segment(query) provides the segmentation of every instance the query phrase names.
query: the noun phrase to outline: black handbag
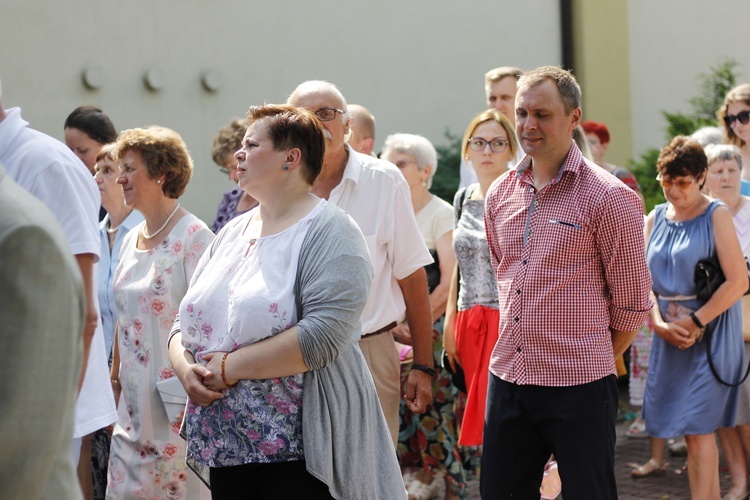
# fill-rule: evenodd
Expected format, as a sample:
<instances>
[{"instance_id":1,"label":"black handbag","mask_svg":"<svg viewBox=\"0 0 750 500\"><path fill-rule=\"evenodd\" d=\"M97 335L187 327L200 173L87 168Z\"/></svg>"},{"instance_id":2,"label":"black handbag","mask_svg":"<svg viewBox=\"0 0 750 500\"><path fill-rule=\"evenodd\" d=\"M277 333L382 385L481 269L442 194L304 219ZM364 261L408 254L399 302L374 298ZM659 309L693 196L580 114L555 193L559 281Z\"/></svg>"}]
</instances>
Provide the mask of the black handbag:
<instances>
[{"instance_id":1,"label":"black handbag","mask_svg":"<svg viewBox=\"0 0 750 500\"><path fill-rule=\"evenodd\" d=\"M441 363L443 368L450 374L452 383L457 389L466 394L467 390L465 379L464 371L460 365L456 363L456 370L452 371L450 363L446 352L443 350Z\"/></svg>"},{"instance_id":2,"label":"black handbag","mask_svg":"<svg viewBox=\"0 0 750 500\"><path fill-rule=\"evenodd\" d=\"M696 294L698 299L702 301L708 301L718 288L723 284L726 279L720 265L717 254L709 258L699 260L696 265L694 273L694 279L696 286ZM734 383L729 383L723 380L719 375L714 365L711 352L712 336L716 320L708 324L702 339L706 341L706 349L709 366L712 373L719 383L726 386L733 387L739 386L747 379L750 374L750 362L741 381ZM745 261L750 280L750 263L745 256ZM750 293L750 286L746 294Z\"/></svg>"},{"instance_id":3,"label":"black handbag","mask_svg":"<svg viewBox=\"0 0 750 500\"><path fill-rule=\"evenodd\" d=\"M699 260L696 265L694 273L694 280L696 287L696 295L699 300L708 301L718 288L723 284L726 279L720 265L717 254L708 258ZM745 261L750 281L750 263L745 256ZM747 296L750 292L750 288L743 294Z\"/></svg>"}]
</instances>

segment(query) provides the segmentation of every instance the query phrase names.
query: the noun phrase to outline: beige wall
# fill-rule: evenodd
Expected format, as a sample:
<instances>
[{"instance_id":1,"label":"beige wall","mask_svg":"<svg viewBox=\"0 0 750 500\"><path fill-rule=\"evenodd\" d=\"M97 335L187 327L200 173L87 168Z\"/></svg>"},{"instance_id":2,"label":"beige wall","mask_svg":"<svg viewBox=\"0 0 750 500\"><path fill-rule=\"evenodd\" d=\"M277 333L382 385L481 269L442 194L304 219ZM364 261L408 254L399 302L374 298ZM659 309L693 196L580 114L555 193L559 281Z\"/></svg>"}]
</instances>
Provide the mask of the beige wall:
<instances>
[{"instance_id":1,"label":"beige wall","mask_svg":"<svg viewBox=\"0 0 750 500\"><path fill-rule=\"evenodd\" d=\"M63 120L74 107L87 102L102 107L120 129L156 123L174 128L184 136L196 163L196 172L182 203L210 224L222 192L231 186L210 160L209 147L217 129L252 104L283 101L299 81L320 77L337 83L349 101L366 105L377 116L379 146L387 134L397 132L421 133L437 144L444 143L443 132L446 126L459 135L472 116L484 107L482 74L498 65L515 65L526 68L560 63L559 3L551 0L477 0L470 3L444 0L382 0L378 2L321 0L279 0L267 2L216 0L130 0L124 3L111 0L3 0L0 12L4 27L0 32L0 69L6 107L21 105L24 117L36 128L62 139ZM80 73L90 65L102 68L106 82L95 92L84 87ZM159 68L165 75L165 87L158 93L145 89L141 76L148 68ZM211 93L201 87L200 74L211 69L224 75L221 90Z\"/></svg>"},{"instance_id":2,"label":"beige wall","mask_svg":"<svg viewBox=\"0 0 750 500\"><path fill-rule=\"evenodd\" d=\"M709 67L717 65L724 57L732 57L739 61L739 82L750 82L750 47L747 34L750 17L750 2L746 0L628 0L628 26L633 138L633 153L637 154L648 147L663 147L666 141L665 132L666 123L661 114L661 110L690 112L688 100L698 93L698 75L709 71Z\"/></svg>"},{"instance_id":3,"label":"beige wall","mask_svg":"<svg viewBox=\"0 0 750 500\"><path fill-rule=\"evenodd\" d=\"M576 76L582 88L583 98L583 120L593 120L605 123L610 131L611 138L605 158L609 162L619 165L626 165L632 154L632 136L628 39L628 5L626 1L577 0L573 2L574 16L574 51Z\"/></svg>"}]
</instances>

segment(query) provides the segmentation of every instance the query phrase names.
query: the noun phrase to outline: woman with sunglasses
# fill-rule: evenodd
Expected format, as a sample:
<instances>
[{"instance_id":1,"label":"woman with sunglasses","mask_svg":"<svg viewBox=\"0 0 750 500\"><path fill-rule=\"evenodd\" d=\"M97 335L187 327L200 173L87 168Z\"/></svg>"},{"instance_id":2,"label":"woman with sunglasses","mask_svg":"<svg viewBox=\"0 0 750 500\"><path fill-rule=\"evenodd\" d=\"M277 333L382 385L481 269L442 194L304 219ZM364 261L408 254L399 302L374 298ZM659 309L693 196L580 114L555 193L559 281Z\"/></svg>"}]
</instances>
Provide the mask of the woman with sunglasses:
<instances>
[{"instance_id":1,"label":"woman with sunglasses","mask_svg":"<svg viewBox=\"0 0 750 500\"><path fill-rule=\"evenodd\" d=\"M484 209L485 195L492 182L508 170L507 165L518 149L516 135L508 119L495 109L488 109L475 117L466 129L462 147L462 156L476 173L478 182L458 191L454 200L454 222L453 244L457 261L448 297L444 330L444 347L453 371L458 364L463 368L467 389L466 408L460 425L459 446L477 446L482 444L488 375L489 357L497 339L499 318L497 289L491 265L484 224Z\"/></svg>"},{"instance_id":2,"label":"woman with sunglasses","mask_svg":"<svg viewBox=\"0 0 750 500\"><path fill-rule=\"evenodd\" d=\"M646 219L647 260L653 283L654 304L651 313L654 335L642 412L648 435L660 438L685 435L688 453L688 474L692 498L720 499L718 468L719 464L715 435L717 428L734 426L739 389L721 384L709 368L706 345L711 342L711 353L718 375L730 383L741 379L743 364L742 318L739 300L748 288L748 279L741 248L733 226L731 213L724 204L701 193L707 175L707 159L700 144L684 136L677 136L661 152L657 162L658 176L667 202L656 207ZM693 276L697 261L717 255L726 280L707 301L698 300ZM702 337L708 324L713 332L706 340Z\"/></svg>"},{"instance_id":3,"label":"woman with sunglasses","mask_svg":"<svg viewBox=\"0 0 750 500\"><path fill-rule=\"evenodd\" d=\"M737 146L740 150L742 163L741 182L741 194L750 197L750 84L743 84L734 88L727 93L723 104L717 113L720 124L724 132L725 143Z\"/></svg>"}]
</instances>

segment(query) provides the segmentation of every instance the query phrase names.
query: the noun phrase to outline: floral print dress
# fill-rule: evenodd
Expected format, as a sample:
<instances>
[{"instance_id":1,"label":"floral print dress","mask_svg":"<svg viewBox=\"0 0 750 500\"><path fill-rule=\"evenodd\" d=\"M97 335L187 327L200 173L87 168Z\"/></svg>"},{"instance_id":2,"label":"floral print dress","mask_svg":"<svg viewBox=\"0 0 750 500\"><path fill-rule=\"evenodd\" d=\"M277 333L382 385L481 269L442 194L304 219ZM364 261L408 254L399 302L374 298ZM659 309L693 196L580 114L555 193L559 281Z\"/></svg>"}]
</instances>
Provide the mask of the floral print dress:
<instances>
[{"instance_id":1,"label":"floral print dress","mask_svg":"<svg viewBox=\"0 0 750 500\"><path fill-rule=\"evenodd\" d=\"M194 215L188 214L178 221L165 241L152 250L140 250L136 248L140 225L129 232L124 239L119 264L115 273L114 287L118 317L118 345L120 357L120 380L122 392L118 407L118 421L113 432L108 477L107 498L182 499L209 498L209 492L199 479L188 470L185 460L185 441L178 435L180 423L169 422L156 386L157 381L175 376L168 358L167 342L178 308L201 256L212 240L214 234Z\"/></svg>"}]
</instances>

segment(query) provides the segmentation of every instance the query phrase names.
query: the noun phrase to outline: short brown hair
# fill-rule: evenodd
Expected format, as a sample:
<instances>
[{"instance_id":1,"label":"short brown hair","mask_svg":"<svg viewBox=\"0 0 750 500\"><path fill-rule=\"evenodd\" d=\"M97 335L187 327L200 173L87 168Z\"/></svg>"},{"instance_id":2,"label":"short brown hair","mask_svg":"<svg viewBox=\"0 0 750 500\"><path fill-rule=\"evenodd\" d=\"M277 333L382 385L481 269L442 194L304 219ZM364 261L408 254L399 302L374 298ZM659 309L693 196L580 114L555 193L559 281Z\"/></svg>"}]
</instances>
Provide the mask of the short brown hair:
<instances>
[{"instance_id":1,"label":"short brown hair","mask_svg":"<svg viewBox=\"0 0 750 500\"><path fill-rule=\"evenodd\" d=\"M250 107L247 114L248 125L265 118L266 131L276 151L293 148L298 148L301 152L303 179L311 186L321 172L325 153L325 137L322 124L311 110L285 105L262 104L264 105Z\"/></svg>"},{"instance_id":2,"label":"short brown hair","mask_svg":"<svg viewBox=\"0 0 750 500\"><path fill-rule=\"evenodd\" d=\"M745 141L738 137L731 128L724 122L728 112L728 105L734 102L742 102L750 106L750 84L742 84L729 91L725 97L724 103L717 112L717 117L724 132L725 142L729 143L741 148L745 145Z\"/></svg>"},{"instance_id":3,"label":"short brown hair","mask_svg":"<svg viewBox=\"0 0 750 500\"><path fill-rule=\"evenodd\" d=\"M480 113L472 119L465 132L462 145L462 158L466 158L469 140L477 127L482 123L489 121L497 121L505 131L508 137L511 158L515 158L518 150L518 144L515 132L513 126L508 119L504 115L494 108L490 108Z\"/></svg>"},{"instance_id":4,"label":"short brown hair","mask_svg":"<svg viewBox=\"0 0 750 500\"><path fill-rule=\"evenodd\" d=\"M167 197L177 199L183 194L192 175L193 163L183 139L178 133L168 128L159 126L150 126L146 128L136 128L123 131L118 138L113 158L117 160L122 158L127 151L134 150L140 153L142 161L146 167L149 177L153 179L165 175L165 181L162 185L162 190Z\"/></svg>"},{"instance_id":5,"label":"short brown hair","mask_svg":"<svg viewBox=\"0 0 750 500\"><path fill-rule=\"evenodd\" d=\"M518 89L525 87L534 87L542 83L546 80L550 80L555 83L564 105L565 111L568 115L574 110L581 107L581 89L572 73L557 66L544 66L526 72L521 75L518 81Z\"/></svg>"},{"instance_id":6,"label":"short brown hair","mask_svg":"<svg viewBox=\"0 0 750 500\"><path fill-rule=\"evenodd\" d=\"M686 136L675 136L661 151L657 161L657 171L663 176L675 177L680 176L690 176L697 178L707 170L708 164L706 155L702 146L696 141Z\"/></svg>"},{"instance_id":7,"label":"short brown hair","mask_svg":"<svg viewBox=\"0 0 750 500\"><path fill-rule=\"evenodd\" d=\"M234 118L231 122L219 129L217 134L212 143L211 154L213 160L218 166L224 168L223 161L227 154L233 154L242 147L242 141L246 132L248 125L247 119L241 118Z\"/></svg>"}]
</instances>

